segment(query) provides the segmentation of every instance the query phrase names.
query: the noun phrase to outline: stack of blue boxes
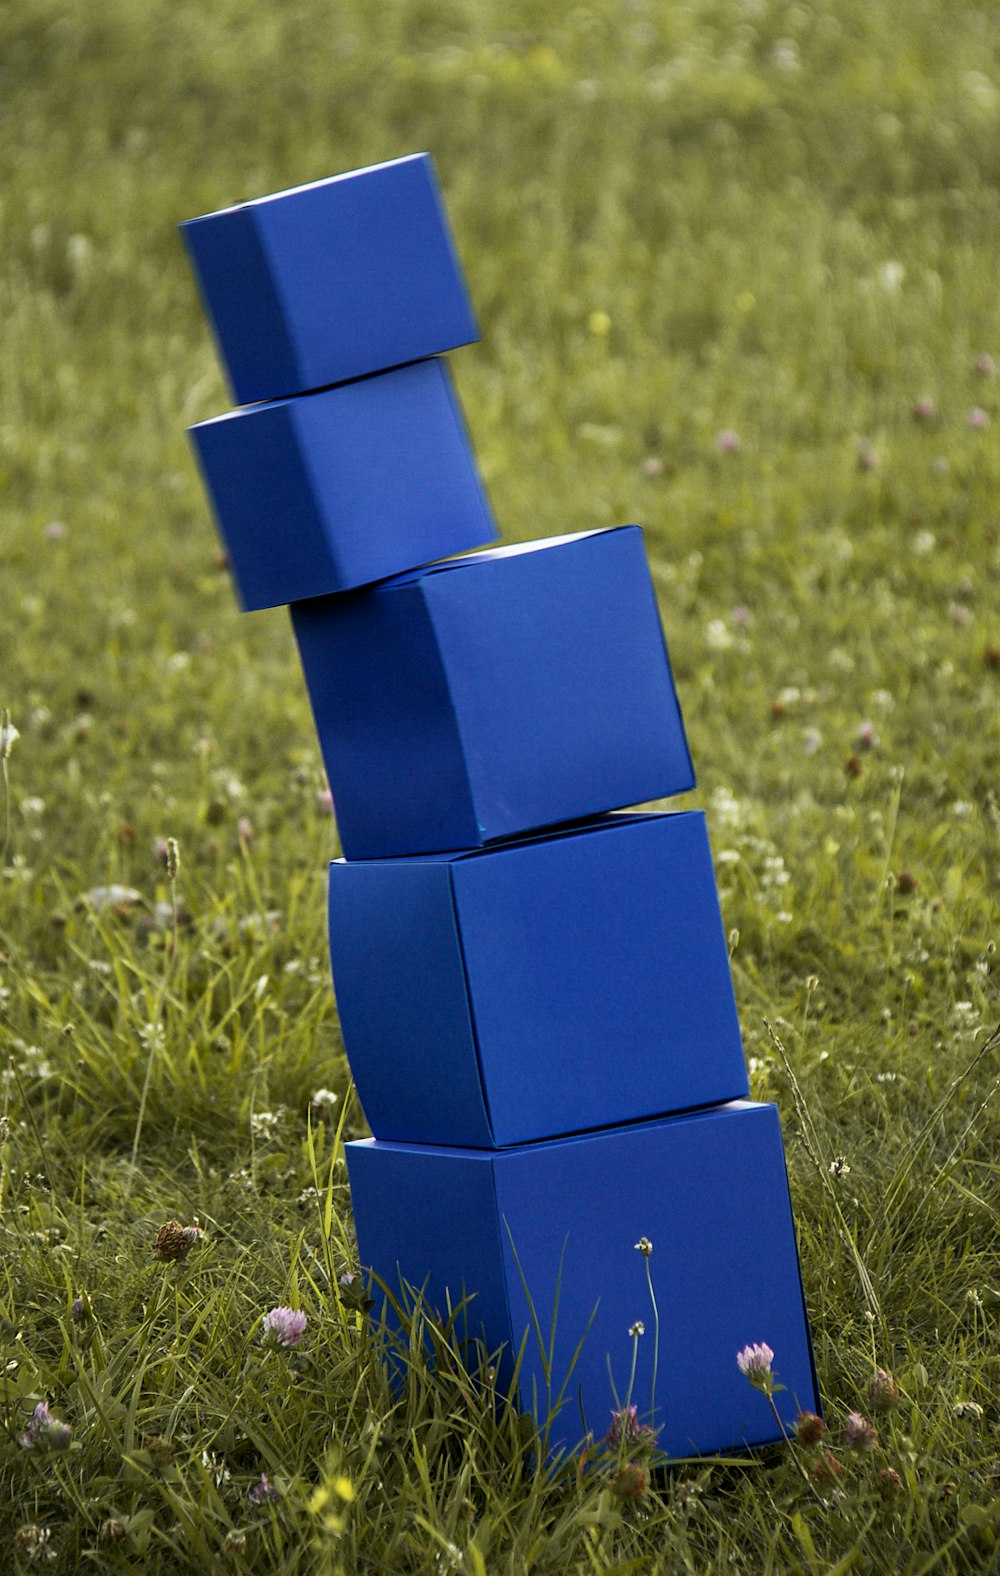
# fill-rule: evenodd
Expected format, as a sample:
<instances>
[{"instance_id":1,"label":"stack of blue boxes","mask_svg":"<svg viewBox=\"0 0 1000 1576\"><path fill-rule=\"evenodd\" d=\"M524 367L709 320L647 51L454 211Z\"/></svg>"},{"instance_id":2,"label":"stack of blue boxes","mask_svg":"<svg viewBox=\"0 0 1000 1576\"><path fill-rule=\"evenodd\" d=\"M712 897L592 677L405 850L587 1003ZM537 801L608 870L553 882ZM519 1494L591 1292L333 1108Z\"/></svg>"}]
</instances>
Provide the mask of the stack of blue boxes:
<instances>
[{"instance_id":1,"label":"stack of blue boxes","mask_svg":"<svg viewBox=\"0 0 1000 1576\"><path fill-rule=\"evenodd\" d=\"M183 229L236 397L246 407L192 429L199 458L246 608L289 603L346 856L330 866L328 934L344 1045L374 1138L347 1146L360 1258L396 1296L405 1283L441 1310L465 1303L464 1329L500 1354L498 1382L539 1415L562 1398L550 1437L557 1447L605 1432L615 1407L635 1403L672 1458L766 1442L778 1433L769 1408L736 1368L738 1349L767 1341L786 1389L777 1400L785 1421L819 1405L776 1110L751 1102L703 813L631 813L626 807L688 791L695 781L639 527L628 526L491 549L496 533L442 353L478 336L429 158L419 154L191 220ZM652 1306L640 1238L651 1242Z\"/></svg>"}]
</instances>

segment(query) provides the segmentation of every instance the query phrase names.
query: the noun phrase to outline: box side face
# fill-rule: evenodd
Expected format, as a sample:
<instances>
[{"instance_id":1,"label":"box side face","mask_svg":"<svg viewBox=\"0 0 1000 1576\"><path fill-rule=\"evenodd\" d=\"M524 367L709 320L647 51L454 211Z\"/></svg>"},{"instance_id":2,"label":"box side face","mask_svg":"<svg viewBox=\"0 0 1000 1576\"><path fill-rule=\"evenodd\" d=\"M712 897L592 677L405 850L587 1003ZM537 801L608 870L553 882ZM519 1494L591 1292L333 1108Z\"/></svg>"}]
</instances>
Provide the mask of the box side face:
<instances>
[{"instance_id":1,"label":"box side face","mask_svg":"<svg viewBox=\"0 0 1000 1576\"><path fill-rule=\"evenodd\" d=\"M300 594L310 595L365 585L438 558L479 546L495 538L496 530L470 447L452 401L445 366L439 359L432 359L296 401L306 466L337 564L337 583Z\"/></svg>"},{"instance_id":2,"label":"box side face","mask_svg":"<svg viewBox=\"0 0 1000 1576\"><path fill-rule=\"evenodd\" d=\"M257 212L264 247L287 318L296 364L296 384L270 393L295 393L358 377L438 353L478 339L477 327L429 160L426 155L356 172L349 178L317 184L261 206Z\"/></svg>"},{"instance_id":3,"label":"box side face","mask_svg":"<svg viewBox=\"0 0 1000 1576\"><path fill-rule=\"evenodd\" d=\"M640 532L635 526L554 543L545 551L469 564L458 572L430 575L425 584L457 708L482 841L680 792L693 786L694 777Z\"/></svg>"},{"instance_id":4,"label":"box side face","mask_svg":"<svg viewBox=\"0 0 1000 1576\"><path fill-rule=\"evenodd\" d=\"M293 411L285 404L257 406L189 429L221 534L225 542L242 604L248 610L277 606L318 591L335 589L336 572L305 470Z\"/></svg>"},{"instance_id":5,"label":"box side face","mask_svg":"<svg viewBox=\"0 0 1000 1576\"><path fill-rule=\"evenodd\" d=\"M375 858L465 845L476 842L467 777L448 686L419 585L405 585L382 592L375 588L293 604L292 618L319 739L333 795L343 851L348 859Z\"/></svg>"},{"instance_id":6,"label":"box side face","mask_svg":"<svg viewBox=\"0 0 1000 1576\"><path fill-rule=\"evenodd\" d=\"M295 392L295 359L280 299L263 252L251 208L234 208L183 223L181 229L236 403L247 404L284 392Z\"/></svg>"},{"instance_id":7,"label":"box side face","mask_svg":"<svg viewBox=\"0 0 1000 1576\"><path fill-rule=\"evenodd\" d=\"M491 1156L417 1146L388 1145L373 1139L345 1145L361 1265L372 1269L398 1301L402 1282L424 1294L427 1304L445 1317L449 1304L454 1310L466 1295L472 1299L457 1324L460 1338L483 1339L489 1352L505 1348L499 1366L499 1384L508 1383L512 1369L507 1291L501 1256ZM383 1304L383 1294L375 1288L376 1317ZM399 1327L390 1309L388 1323Z\"/></svg>"},{"instance_id":8,"label":"box side face","mask_svg":"<svg viewBox=\"0 0 1000 1576\"><path fill-rule=\"evenodd\" d=\"M643 1119L736 1098L749 1090L709 846L701 812L647 818L484 854L455 864L454 876L461 933L483 1075L497 1144L510 1144Z\"/></svg>"},{"instance_id":9,"label":"box side face","mask_svg":"<svg viewBox=\"0 0 1000 1576\"><path fill-rule=\"evenodd\" d=\"M481 1089L447 865L396 860L377 863L334 861L329 870L329 939L335 991L345 1046L364 1112L376 1137L431 1144L489 1146L491 1137Z\"/></svg>"},{"instance_id":10,"label":"box side face","mask_svg":"<svg viewBox=\"0 0 1000 1576\"><path fill-rule=\"evenodd\" d=\"M612 1409L626 1397L632 1353L631 1326L642 1320L632 1401L648 1423L657 1327L646 1284L644 1259L634 1246L644 1235L654 1244L649 1263L658 1310L659 1356L654 1418L663 1450L675 1457L766 1443L778 1435L770 1407L736 1368L737 1351L764 1340L775 1352L775 1369L786 1390L775 1399L786 1428L800 1409L819 1409L778 1120L774 1108L741 1104L691 1116L505 1152L497 1157L497 1205L513 1246L502 1236L511 1299L513 1340L530 1324L528 1300L512 1258L514 1248L542 1330L548 1330L559 1292L553 1372L562 1384L579 1342L584 1341L566 1389L570 1400L555 1438L570 1446L581 1437L580 1414L598 1438L605 1433ZM530 1346L522 1377L522 1394L540 1372L536 1346Z\"/></svg>"}]
</instances>

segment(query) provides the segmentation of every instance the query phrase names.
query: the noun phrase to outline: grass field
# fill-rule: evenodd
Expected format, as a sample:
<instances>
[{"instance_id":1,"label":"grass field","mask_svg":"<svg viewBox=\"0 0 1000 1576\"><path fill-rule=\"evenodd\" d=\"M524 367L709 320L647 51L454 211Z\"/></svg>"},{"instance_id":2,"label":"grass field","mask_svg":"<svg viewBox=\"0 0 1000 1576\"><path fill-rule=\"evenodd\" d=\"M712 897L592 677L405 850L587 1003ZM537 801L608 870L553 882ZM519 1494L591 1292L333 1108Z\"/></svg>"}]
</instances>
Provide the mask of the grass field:
<instances>
[{"instance_id":1,"label":"grass field","mask_svg":"<svg viewBox=\"0 0 1000 1576\"><path fill-rule=\"evenodd\" d=\"M1000 27L993 7L942 0L621 0L562 7L551 0L214 1L8 0L0 7L0 703L10 709L0 759L0 1333L4 1365L0 1564L18 1570L342 1572L979 1572L1000 1561L1000 1317L997 917L1000 750L1000 313ZM828 1433L824 1443L623 1481L612 1458L550 1474L531 1466L530 1429L466 1382L445 1333L394 1398L358 1290L342 1141L364 1132L339 1040L323 932L325 863L337 848L308 707L285 614L238 615L184 429L230 404L175 225L224 204L423 148L434 154L484 338L451 358L495 511L508 541L636 520L644 526L715 853L754 1094L781 1107ZM308 1314L300 1345L266 1351L261 1318L279 1304ZM177 1260L153 1256L158 1230L173 1217L204 1230ZM871 1415L867 1388L877 1368L895 1375L900 1400ZM879 1430L871 1452L843 1442L845 1419L861 1410Z\"/></svg>"}]
</instances>

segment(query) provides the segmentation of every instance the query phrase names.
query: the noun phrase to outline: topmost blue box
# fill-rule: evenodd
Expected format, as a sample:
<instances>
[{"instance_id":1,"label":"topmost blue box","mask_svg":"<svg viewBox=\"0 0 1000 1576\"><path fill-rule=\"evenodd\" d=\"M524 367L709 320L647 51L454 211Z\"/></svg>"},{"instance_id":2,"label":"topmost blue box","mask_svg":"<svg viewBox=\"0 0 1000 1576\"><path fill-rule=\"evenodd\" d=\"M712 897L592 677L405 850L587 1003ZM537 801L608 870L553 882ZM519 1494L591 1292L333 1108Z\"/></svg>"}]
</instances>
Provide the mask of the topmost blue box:
<instances>
[{"instance_id":1,"label":"topmost blue box","mask_svg":"<svg viewBox=\"0 0 1000 1576\"><path fill-rule=\"evenodd\" d=\"M181 227L237 402L242 404L294 395L378 372L474 341L479 335L429 155L417 154L268 196L185 222Z\"/></svg>"}]
</instances>

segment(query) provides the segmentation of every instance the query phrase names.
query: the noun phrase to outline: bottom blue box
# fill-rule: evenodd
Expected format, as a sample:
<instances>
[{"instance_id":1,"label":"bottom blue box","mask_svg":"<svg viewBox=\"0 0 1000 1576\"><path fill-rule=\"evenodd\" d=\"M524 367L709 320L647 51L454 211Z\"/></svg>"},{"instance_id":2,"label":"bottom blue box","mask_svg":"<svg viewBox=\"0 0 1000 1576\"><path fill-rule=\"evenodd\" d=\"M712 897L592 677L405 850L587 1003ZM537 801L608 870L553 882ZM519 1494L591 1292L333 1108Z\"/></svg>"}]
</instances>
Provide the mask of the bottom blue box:
<instances>
[{"instance_id":1,"label":"bottom blue box","mask_svg":"<svg viewBox=\"0 0 1000 1576\"><path fill-rule=\"evenodd\" d=\"M703 1112L496 1151L446 1148L373 1140L350 1143L347 1154L361 1261L397 1297L404 1282L441 1313L470 1296L463 1334L501 1349L497 1387L506 1392L524 1341L517 1385L518 1405L542 1420L562 1395L550 1436L552 1449L577 1447L589 1430L599 1440L626 1399L660 1430L659 1449L674 1458L761 1445L780 1438L770 1407L737 1368L736 1353L749 1344L765 1342L774 1350L774 1371L785 1388L775 1399L783 1422L791 1428L798 1410L819 1411L819 1397L800 1275L779 1122L775 1107L738 1101ZM649 1261L657 1310L652 1307L639 1240L653 1242ZM628 1386L637 1324L642 1325L631 1397ZM656 1347L656 1398L651 1394Z\"/></svg>"}]
</instances>

